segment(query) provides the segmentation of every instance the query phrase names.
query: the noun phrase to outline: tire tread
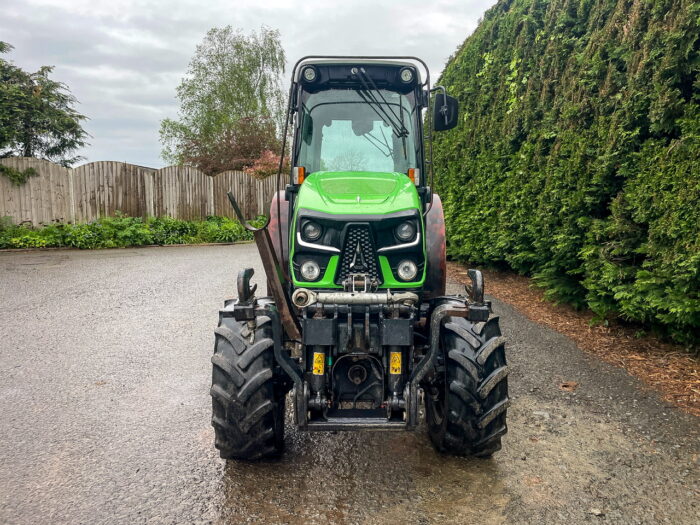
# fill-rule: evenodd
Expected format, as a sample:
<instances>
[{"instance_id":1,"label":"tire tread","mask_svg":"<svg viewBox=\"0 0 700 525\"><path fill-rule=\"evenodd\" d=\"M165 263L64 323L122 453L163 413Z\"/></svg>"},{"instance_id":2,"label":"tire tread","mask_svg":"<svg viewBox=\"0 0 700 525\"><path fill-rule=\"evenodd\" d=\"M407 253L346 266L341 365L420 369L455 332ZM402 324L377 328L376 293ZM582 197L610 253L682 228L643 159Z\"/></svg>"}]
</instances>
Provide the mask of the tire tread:
<instances>
[{"instance_id":1,"label":"tire tread","mask_svg":"<svg viewBox=\"0 0 700 525\"><path fill-rule=\"evenodd\" d=\"M443 352L447 356L445 377L447 382L441 388L446 388L443 413L445 417L439 425L431 422L431 414L435 409L431 406L425 406L430 439L439 451L459 455L472 455L478 457L488 457L501 448L501 437L507 433L506 416L509 403L507 383L508 369L505 358L505 339L501 336L497 317L493 316L485 322L472 323L465 319L452 317L445 320L442 334Z\"/></svg>"},{"instance_id":2,"label":"tire tread","mask_svg":"<svg viewBox=\"0 0 700 525\"><path fill-rule=\"evenodd\" d=\"M280 455L283 445L284 393L278 393L274 383L274 363L271 318L267 316L259 316L256 320L256 327L253 333L246 324L229 317L223 317L215 331L215 349L212 358L212 385L210 391L212 399L212 423L215 433L215 444L222 458L254 460Z\"/></svg>"}]
</instances>

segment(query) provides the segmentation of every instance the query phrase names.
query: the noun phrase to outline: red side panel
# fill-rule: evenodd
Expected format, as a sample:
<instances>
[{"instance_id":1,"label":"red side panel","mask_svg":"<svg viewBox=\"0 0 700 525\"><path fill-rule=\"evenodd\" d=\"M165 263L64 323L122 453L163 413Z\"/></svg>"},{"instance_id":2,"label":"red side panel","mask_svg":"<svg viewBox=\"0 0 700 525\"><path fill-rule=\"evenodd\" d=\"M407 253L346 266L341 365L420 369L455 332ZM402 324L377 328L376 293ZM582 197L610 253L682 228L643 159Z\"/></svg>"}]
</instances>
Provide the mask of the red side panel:
<instances>
[{"instance_id":1,"label":"red side panel","mask_svg":"<svg viewBox=\"0 0 700 525\"><path fill-rule=\"evenodd\" d=\"M424 298L429 299L445 295L446 285L446 248L445 225L442 203L440 198L437 194L433 194L432 199L432 206L425 218L426 238L427 267L426 272L426 279L424 288L425 292Z\"/></svg>"},{"instance_id":2,"label":"red side panel","mask_svg":"<svg viewBox=\"0 0 700 525\"><path fill-rule=\"evenodd\" d=\"M285 192L280 189L273 197L270 208L270 221L268 226L268 230L276 256L284 273L288 274L289 263L288 259L289 249L289 203L285 198ZM281 247L280 244L280 229L281 231ZM279 214L278 211L278 201L279 203Z\"/></svg>"}]
</instances>

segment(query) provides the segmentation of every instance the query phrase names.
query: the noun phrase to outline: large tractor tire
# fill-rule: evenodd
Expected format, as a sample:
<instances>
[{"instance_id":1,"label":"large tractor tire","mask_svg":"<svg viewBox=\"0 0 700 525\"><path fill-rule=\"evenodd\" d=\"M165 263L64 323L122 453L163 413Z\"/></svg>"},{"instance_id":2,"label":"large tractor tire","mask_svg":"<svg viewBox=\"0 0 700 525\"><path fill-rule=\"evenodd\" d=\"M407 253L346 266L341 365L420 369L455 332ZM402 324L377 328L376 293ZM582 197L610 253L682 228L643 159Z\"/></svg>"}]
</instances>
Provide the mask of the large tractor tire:
<instances>
[{"instance_id":1,"label":"large tractor tire","mask_svg":"<svg viewBox=\"0 0 700 525\"><path fill-rule=\"evenodd\" d=\"M463 318L447 317L441 330L441 361L436 379L425 388L426 421L430 438L437 450L456 455L470 455L480 457L488 457L501 448L501 437L507 432L506 411L509 403L507 381L508 370L506 364L504 341L500 331L497 317L492 317L486 322L473 323Z\"/></svg>"},{"instance_id":2,"label":"large tractor tire","mask_svg":"<svg viewBox=\"0 0 700 525\"><path fill-rule=\"evenodd\" d=\"M276 456L283 451L284 434L285 394L275 383L272 329L270 317L260 316L256 318L257 326L254 331L249 330L246 321L240 322L231 317L223 317L215 331L216 343L212 359L213 369L211 393L213 410L212 421L215 431L215 444L222 458L252 460Z\"/></svg>"}]
</instances>

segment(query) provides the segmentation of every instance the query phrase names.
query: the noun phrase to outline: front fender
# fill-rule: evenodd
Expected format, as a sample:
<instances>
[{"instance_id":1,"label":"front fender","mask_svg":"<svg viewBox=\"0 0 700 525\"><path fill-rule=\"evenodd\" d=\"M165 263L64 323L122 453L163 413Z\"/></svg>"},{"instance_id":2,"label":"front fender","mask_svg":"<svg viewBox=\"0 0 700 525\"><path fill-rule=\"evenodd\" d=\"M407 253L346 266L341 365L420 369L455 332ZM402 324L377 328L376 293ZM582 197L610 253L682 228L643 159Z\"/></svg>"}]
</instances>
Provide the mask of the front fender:
<instances>
[{"instance_id":1,"label":"front fender","mask_svg":"<svg viewBox=\"0 0 700 525\"><path fill-rule=\"evenodd\" d=\"M427 300L446 295L446 249L445 224L442 204L439 195L433 193L432 198L432 204L425 218L425 235L427 264L426 271L426 276L424 288L424 299Z\"/></svg>"},{"instance_id":2,"label":"front fender","mask_svg":"<svg viewBox=\"0 0 700 525\"><path fill-rule=\"evenodd\" d=\"M289 270L289 202L285 198L285 192L280 190L273 196L270 208L270 221L268 226L268 230L276 256L280 266L286 275ZM278 211L278 201L279 203L279 214ZM281 244L280 241L280 232L281 234Z\"/></svg>"}]
</instances>

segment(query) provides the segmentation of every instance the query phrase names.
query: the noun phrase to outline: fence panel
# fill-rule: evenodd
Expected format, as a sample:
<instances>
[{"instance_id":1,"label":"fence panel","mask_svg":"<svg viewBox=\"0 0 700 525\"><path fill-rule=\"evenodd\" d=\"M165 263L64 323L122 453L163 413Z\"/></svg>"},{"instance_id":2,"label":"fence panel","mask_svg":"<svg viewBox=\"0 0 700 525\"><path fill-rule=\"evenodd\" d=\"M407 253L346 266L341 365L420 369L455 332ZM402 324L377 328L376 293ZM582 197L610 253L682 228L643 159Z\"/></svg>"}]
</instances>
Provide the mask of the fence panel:
<instances>
[{"instance_id":1,"label":"fence panel","mask_svg":"<svg viewBox=\"0 0 700 525\"><path fill-rule=\"evenodd\" d=\"M41 175L36 177L30 177L27 182L19 186L12 183L9 178L0 175L0 216L10 216L16 222L48 223L55 220L69 221L73 219L70 180L69 170L53 163L43 160L27 158L0 159L2 164L15 169L24 170L28 168L33 168Z\"/></svg>"},{"instance_id":2,"label":"fence panel","mask_svg":"<svg viewBox=\"0 0 700 525\"><path fill-rule=\"evenodd\" d=\"M257 180L241 172L226 171L211 178L195 168L179 166L153 169L115 161L93 162L71 169L41 159L27 158L0 159L0 164L22 170L33 167L39 176L28 178L27 182L18 186L0 174L0 217L9 215L15 223L26 221L36 225L47 224L53 221L72 222L88 222L102 216L111 216L118 212L131 216L167 216L189 220L201 219L209 215L235 217L225 194L229 191L233 192L247 218L268 213L269 204L276 189L276 177Z\"/></svg>"}]
</instances>

